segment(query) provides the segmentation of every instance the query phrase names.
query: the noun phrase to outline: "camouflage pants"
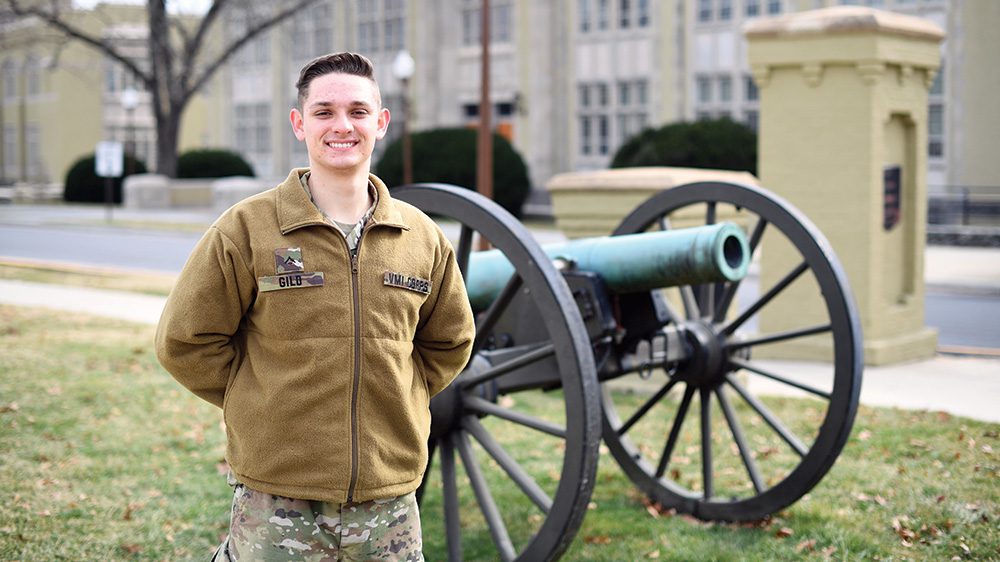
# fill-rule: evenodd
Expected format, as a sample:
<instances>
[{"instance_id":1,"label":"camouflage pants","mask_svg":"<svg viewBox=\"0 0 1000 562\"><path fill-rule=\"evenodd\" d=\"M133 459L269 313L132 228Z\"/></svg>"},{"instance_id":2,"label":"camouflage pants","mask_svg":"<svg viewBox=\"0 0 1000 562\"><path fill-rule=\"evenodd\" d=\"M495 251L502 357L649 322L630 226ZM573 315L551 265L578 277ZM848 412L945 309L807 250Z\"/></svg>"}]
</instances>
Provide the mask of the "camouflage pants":
<instances>
[{"instance_id":1,"label":"camouflage pants","mask_svg":"<svg viewBox=\"0 0 1000 562\"><path fill-rule=\"evenodd\" d=\"M293 499L252 490L240 483L235 488L229 536L212 557L212 562L245 561L423 561L419 514L414 494L370 502L340 504Z\"/></svg>"}]
</instances>

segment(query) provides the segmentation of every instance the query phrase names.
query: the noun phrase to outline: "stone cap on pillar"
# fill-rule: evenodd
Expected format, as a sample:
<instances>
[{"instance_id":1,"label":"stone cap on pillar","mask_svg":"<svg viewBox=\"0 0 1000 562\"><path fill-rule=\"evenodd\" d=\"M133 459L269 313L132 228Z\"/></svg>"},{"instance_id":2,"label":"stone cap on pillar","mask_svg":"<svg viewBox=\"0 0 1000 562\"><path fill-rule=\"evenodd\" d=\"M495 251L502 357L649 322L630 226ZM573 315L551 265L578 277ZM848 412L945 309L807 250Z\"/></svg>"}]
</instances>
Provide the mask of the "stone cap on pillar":
<instances>
[{"instance_id":1,"label":"stone cap on pillar","mask_svg":"<svg viewBox=\"0 0 1000 562\"><path fill-rule=\"evenodd\" d=\"M877 9L869 7L845 5L782 15L777 17L752 19L744 27L744 34L749 38L757 38L802 35L821 35L873 32L939 41L944 38L944 31L936 24L926 19Z\"/></svg>"},{"instance_id":2,"label":"stone cap on pillar","mask_svg":"<svg viewBox=\"0 0 1000 562\"><path fill-rule=\"evenodd\" d=\"M927 19L861 6L845 5L751 20L744 24L743 31L748 41L750 65L758 86L766 86L771 68L790 65L801 65L808 81L814 85L821 80L824 66L832 64L857 65L864 76L878 76L887 64L899 66L907 73L915 69L926 71L926 86L932 85L934 72L940 67L939 44L945 35L941 27ZM789 48L789 42L796 42L796 48Z\"/></svg>"}]
</instances>

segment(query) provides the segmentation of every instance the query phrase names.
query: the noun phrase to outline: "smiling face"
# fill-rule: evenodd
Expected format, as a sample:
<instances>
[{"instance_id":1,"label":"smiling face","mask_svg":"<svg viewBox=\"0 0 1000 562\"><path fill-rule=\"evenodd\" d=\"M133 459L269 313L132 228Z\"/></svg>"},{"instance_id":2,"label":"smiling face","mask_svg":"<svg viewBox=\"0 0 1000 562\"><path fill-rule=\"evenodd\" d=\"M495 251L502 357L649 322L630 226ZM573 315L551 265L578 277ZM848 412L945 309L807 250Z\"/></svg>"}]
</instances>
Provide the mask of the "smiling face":
<instances>
[{"instance_id":1,"label":"smiling face","mask_svg":"<svg viewBox=\"0 0 1000 562\"><path fill-rule=\"evenodd\" d=\"M290 119L295 136L306 144L311 169L315 172L325 172L341 175L369 174L371 157L376 141L384 137L390 117L387 109L380 107L377 87L371 79L351 74L335 72L318 76L309 83L307 96L302 100L302 108L291 109Z\"/></svg>"}]
</instances>

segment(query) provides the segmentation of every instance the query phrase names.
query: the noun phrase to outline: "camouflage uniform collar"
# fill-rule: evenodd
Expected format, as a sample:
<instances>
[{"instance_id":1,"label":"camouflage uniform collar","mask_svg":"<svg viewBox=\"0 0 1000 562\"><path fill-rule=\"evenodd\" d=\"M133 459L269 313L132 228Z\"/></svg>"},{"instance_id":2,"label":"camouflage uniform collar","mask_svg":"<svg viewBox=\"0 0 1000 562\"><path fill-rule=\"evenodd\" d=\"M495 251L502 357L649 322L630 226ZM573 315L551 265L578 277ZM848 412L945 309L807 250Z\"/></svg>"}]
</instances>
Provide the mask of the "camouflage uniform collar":
<instances>
[{"instance_id":1,"label":"camouflage uniform collar","mask_svg":"<svg viewBox=\"0 0 1000 562\"><path fill-rule=\"evenodd\" d=\"M286 234L299 228L312 225L328 224L319 209L312 203L311 198L302 185L302 176L310 170L307 168L296 168L291 171L286 179L276 188L276 209L281 233ZM368 226L379 224L409 230L410 228L403 220L385 184L375 174L369 174L369 184L375 189L376 201Z\"/></svg>"}]
</instances>

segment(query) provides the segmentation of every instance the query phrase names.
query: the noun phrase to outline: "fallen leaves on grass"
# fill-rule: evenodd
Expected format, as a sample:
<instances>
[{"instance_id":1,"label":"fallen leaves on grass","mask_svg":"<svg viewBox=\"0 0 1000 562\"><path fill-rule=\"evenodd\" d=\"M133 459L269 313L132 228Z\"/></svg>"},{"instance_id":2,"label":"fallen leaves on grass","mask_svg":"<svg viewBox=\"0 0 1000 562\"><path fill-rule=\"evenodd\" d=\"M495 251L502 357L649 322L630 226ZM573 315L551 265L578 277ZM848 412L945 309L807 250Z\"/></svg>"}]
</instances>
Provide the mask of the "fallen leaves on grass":
<instances>
[{"instance_id":1,"label":"fallen leaves on grass","mask_svg":"<svg viewBox=\"0 0 1000 562\"><path fill-rule=\"evenodd\" d=\"M792 536L794 532L791 528L787 527L782 527L775 533L775 537L782 539Z\"/></svg>"},{"instance_id":2,"label":"fallen leaves on grass","mask_svg":"<svg viewBox=\"0 0 1000 562\"><path fill-rule=\"evenodd\" d=\"M672 508L666 508L659 502L653 502L648 498L644 496L642 502L648 514L656 520L662 516L672 516L676 514L676 509Z\"/></svg>"},{"instance_id":3,"label":"fallen leaves on grass","mask_svg":"<svg viewBox=\"0 0 1000 562\"><path fill-rule=\"evenodd\" d=\"M796 553L808 552L812 552L815 548L817 543L817 539L808 539L800 542L795 548Z\"/></svg>"},{"instance_id":4,"label":"fallen leaves on grass","mask_svg":"<svg viewBox=\"0 0 1000 562\"><path fill-rule=\"evenodd\" d=\"M606 535L591 535L584 537L584 542L587 544L606 545L611 543L611 538Z\"/></svg>"},{"instance_id":5,"label":"fallen leaves on grass","mask_svg":"<svg viewBox=\"0 0 1000 562\"><path fill-rule=\"evenodd\" d=\"M892 528L901 539L903 546L910 547L918 537L917 533L910 528L910 521L908 516L902 516L894 517L892 521Z\"/></svg>"}]
</instances>

